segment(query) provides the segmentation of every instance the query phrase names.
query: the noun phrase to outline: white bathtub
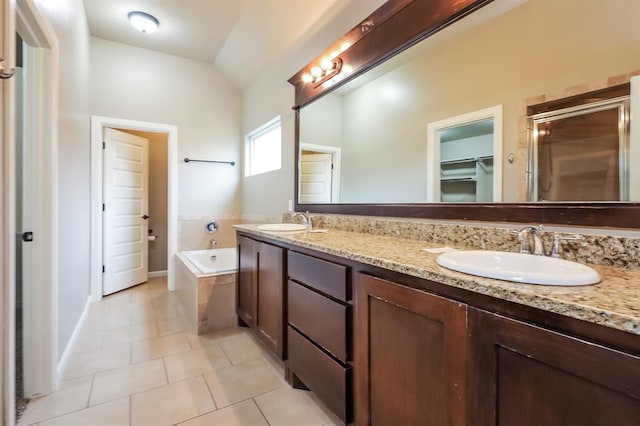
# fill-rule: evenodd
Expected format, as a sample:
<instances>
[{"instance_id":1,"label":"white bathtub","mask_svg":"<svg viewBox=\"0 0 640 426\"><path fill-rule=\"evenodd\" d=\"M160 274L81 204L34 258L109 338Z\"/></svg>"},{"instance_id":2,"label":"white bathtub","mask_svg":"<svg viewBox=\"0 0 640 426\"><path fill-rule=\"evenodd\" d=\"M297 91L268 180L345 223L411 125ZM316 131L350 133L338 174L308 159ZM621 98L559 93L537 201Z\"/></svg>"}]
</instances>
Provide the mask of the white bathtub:
<instances>
[{"instance_id":1,"label":"white bathtub","mask_svg":"<svg viewBox=\"0 0 640 426\"><path fill-rule=\"evenodd\" d=\"M197 276L213 276L235 272L237 267L236 252L236 248L224 248L220 249L214 249L196 250L184 251L180 253L200 272Z\"/></svg>"},{"instance_id":2,"label":"white bathtub","mask_svg":"<svg viewBox=\"0 0 640 426\"><path fill-rule=\"evenodd\" d=\"M186 314L199 334L236 326L237 320L235 312L236 284L236 248L225 248L223 249L195 250L179 252L176 257L176 292Z\"/></svg>"}]
</instances>

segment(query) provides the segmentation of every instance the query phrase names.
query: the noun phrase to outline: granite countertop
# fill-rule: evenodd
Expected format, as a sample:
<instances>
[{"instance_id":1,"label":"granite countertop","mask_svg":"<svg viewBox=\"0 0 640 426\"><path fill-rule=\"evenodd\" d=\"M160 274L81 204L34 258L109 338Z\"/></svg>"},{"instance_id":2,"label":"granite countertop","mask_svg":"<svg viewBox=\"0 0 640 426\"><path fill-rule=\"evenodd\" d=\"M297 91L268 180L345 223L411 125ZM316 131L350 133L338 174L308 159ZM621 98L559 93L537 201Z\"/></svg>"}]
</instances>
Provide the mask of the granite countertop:
<instances>
[{"instance_id":1,"label":"granite countertop","mask_svg":"<svg viewBox=\"0 0 640 426\"><path fill-rule=\"evenodd\" d=\"M640 335L640 270L596 265L590 265L602 276L602 281L595 285L574 287L531 285L479 277L453 271L436 264L437 254L428 253L421 249L443 247L428 242L385 236L343 231L331 229L324 233L284 233L260 231L256 225L235 225L236 229L256 235L342 257L367 264L506 300Z\"/></svg>"}]
</instances>

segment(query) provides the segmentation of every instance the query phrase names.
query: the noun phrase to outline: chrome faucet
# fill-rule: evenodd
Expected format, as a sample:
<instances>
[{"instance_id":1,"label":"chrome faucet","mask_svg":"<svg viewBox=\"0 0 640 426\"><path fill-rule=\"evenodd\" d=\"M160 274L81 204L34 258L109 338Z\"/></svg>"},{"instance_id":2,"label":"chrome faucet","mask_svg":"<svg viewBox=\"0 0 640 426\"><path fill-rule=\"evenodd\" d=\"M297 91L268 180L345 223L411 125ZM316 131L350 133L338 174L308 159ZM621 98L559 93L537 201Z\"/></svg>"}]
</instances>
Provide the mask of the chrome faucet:
<instances>
[{"instance_id":1,"label":"chrome faucet","mask_svg":"<svg viewBox=\"0 0 640 426\"><path fill-rule=\"evenodd\" d=\"M540 256L544 256L545 254L544 245L541 237L542 233L543 225L539 225L538 227L531 226L527 226L520 229L512 231L512 233L517 234L520 245L520 253L525 253ZM562 248L562 241L581 240L585 238L582 235L576 234L568 236L564 236L553 233L553 244L548 256L555 258L562 258L563 249Z\"/></svg>"},{"instance_id":2,"label":"chrome faucet","mask_svg":"<svg viewBox=\"0 0 640 426\"><path fill-rule=\"evenodd\" d=\"M530 226L524 227L517 231L518 239L520 243L520 253L526 253L538 256L544 256L544 246L541 238L542 224L537 227Z\"/></svg>"},{"instance_id":3,"label":"chrome faucet","mask_svg":"<svg viewBox=\"0 0 640 426\"><path fill-rule=\"evenodd\" d=\"M301 216L302 218L302 223L306 226L308 231L311 231L313 227L312 218L308 210L305 213L297 212L293 214L293 216L294 220L297 216Z\"/></svg>"}]
</instances>

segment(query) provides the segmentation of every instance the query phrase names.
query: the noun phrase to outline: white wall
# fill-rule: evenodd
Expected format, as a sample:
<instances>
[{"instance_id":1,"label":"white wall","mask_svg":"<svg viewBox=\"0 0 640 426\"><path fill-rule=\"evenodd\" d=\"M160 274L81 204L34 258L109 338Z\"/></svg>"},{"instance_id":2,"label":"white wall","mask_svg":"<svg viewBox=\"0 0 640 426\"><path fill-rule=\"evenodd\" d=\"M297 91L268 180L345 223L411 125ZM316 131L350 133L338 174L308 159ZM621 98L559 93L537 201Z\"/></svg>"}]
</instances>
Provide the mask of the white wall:
<instances>
[{"instance_id":1,"label":"white wall","mask_svg":"<svg viewBox=\"0 0 640 426\"><path fill-rule=\"evenodd\" d=\"M207 215L234 216L240 215L240 202L239 185L241 167L218 164L194 163L185 163L181 161L185 157L197 159L235 161L240 163L240 135L241 99L240 92L213 65L91 37L91 79L90 100L91 114L127 119L178 125L178 153L180 160L178 171L178 214L182 216L191 215Z\"/></svg>"},{"instance_id":2,"label":"white wall","mask_svg":"<svg viewBox=\"0 0 640 426\"><path fill-rule=\"evenodd\" d=\"M89 124L88 108L89 48L89 34L82 0L36 0L37 6L52 25L59 42L59 58L60 70L59 75L58 166L59 170L58 183L58 238L58 331L58 357L62 354L66 347L89 296L90 217L89 212L90 189Z\"/></svg>"},{"instance_id":3,"label":"white wall","mask_svg":"<svg viewBox=\"0 0 640 426\"><path fill-rule=\"evenodd\" d=\"M342 147L343 127L343 100L341 96L331 93L322 98L323 102L315 102L301 109L300 114L300 143L323 145L338 147Z\"/></svg>"},{"instance_id":4,"label":"white wall","mask_svg":"<svg viewBox=\"0 0 640 426\"><path fill-rule=\"evenodd\" d=\"M264 72L261 77L246 88L243 93L243 134L246 134L278 115L282 117L282 170L244 178L242 185L242 207L243 217L250 219L266 218L280 215L287 210L288 200L294 200L294 113L291 108L294 104L294 88L286 81L311 60L381 5L384 0L340 0L318 23L315 27L298 42L282 61Z\"/></svg>"}]
</instances>

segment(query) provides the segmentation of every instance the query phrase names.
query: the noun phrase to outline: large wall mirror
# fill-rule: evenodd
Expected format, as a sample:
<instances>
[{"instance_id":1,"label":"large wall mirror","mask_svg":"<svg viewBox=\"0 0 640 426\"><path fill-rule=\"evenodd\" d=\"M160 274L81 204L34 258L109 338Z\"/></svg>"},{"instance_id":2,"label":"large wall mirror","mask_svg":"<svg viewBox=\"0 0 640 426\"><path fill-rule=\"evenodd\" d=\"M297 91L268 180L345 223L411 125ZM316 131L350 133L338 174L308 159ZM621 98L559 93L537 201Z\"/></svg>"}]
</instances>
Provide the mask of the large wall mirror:
<instances>
[{"instance_id":1,"label":"large wall mirror","mask_svg":"<svg viewBox=\"0 0 640 426\"><path fill-rule=\"evenodd\" d=\"M629 83L634 75L640 74L640 31L636 21L640 13L640 1L618 0L613 4L599 0L495 0L398 54L333 89L325 82L322 94L298 108L297 155L297 209L320 212L485 220L540 221L550 223L605 226L640 227L636 218L640 211L640 148L629 134L629 109L617 109L606 117L614 118L601 149L594 135L584 135L584 119L563 120L580 128L580 132L556 130L559 147L564 134L578 134L578 140L563 144L562 159L537 161L541 151L537 146L546 140L539 135L548 128L531 118L532 107L582 96L588 104L590 93L612 93L613 102L628 106L637 94ZM578 187L593 188L595 183L584 184L584 179L598 179L603 176L602 188L614 187L611 193L575 198L576 191L569 188L553 192L554 198L539 195L549 182L573 179ZM572 172L572 167L596 168L598 173ZM592 146L586 156L581 144ZM593 104L610 102L599 98ZM578 156L581 161L565 161ZM599 165L591 166L591 156Z\"/></svg>"}]
</instances>

